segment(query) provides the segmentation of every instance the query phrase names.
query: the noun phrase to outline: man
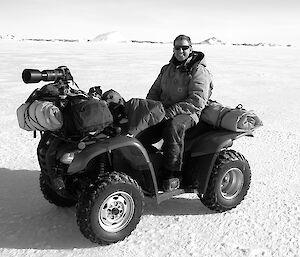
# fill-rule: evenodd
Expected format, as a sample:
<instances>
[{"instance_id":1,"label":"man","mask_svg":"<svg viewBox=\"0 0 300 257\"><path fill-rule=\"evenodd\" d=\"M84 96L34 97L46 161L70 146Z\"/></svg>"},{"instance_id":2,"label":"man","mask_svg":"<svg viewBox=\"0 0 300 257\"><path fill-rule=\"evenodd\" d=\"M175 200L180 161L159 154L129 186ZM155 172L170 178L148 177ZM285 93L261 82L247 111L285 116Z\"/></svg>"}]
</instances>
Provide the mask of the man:
<instances>
[{"instance_id":1,"label":"man","mask_svg":"<svg viewBox=\"0 0 300 257\"><path fill-rule=\"evenodd\" d=\"M154 143L162 138L164 142L162 146L163 156L163 189L166 191L171 191L179 188L180 184L179 178L182 167L182 162L185 131L194 126L198 123L201 112L205 107L211 94L213 86L211 76L206 67L203 53L193 51L191 40L187 35L178 35L173 42L173 55L169 63L163 66L160 73L148 93L146 98L162 102L165 109L165 119L151 130L151 136L152 142L149 142L149 137L147 143ZM144 137L139 140L145 143Z\"/></svg>"}]
</instances>

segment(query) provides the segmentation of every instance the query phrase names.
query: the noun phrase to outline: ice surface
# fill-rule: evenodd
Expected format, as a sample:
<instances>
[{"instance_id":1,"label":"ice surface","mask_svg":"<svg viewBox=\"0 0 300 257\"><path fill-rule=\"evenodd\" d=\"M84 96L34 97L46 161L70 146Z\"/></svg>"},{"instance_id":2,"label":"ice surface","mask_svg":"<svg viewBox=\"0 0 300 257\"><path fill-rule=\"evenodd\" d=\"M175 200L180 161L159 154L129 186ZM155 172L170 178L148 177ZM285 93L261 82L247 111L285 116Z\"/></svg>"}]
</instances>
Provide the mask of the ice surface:
<instances>
[{"instance_id":1,"label":"ice surface","mask_svg":"<svg viewBox=\"0 0 300 257\"><path fill-rule=\"evenodd\" d=\"M89 256L212 256L274 256L279 257L300 256L299 238L300 234L300 114L300 72L300 48L263 47L202 46L194 49L203 51L206 55L208 67L212 74L215 86L212 98L232 107L242 103L246 109L253 109L264 122L264 126L257 131L254 138L244 138L235 142L233 148L244 154L250 163L253 175L251 187L245 200L235 209L225 213L217 214L210 211L193 195L189 194L163 202L158 207L153 200L147 199L144 214L136 229L128 238L121 242L105 247L92 244L82 236L76 224L74 208L63 209L53 206L43 199L38 183L39 169L36 156L36 147L39 140L32 137L32 133L21 130L17 125L16 110L36 87L41 87L43 83L26 85L21 81L21 74L24 68L52 69L62 65L68 65L77 83L83 90L100 85L104 91L112 88L118 91L127 100L133 97L144 97L158 74L162 65L168 62L172 53L172 45L132 44L60 43L2 41L0 45L0 118L1 159L0 163L0 256L62 256L66 257Z\"/></svg>"}]
</instances>

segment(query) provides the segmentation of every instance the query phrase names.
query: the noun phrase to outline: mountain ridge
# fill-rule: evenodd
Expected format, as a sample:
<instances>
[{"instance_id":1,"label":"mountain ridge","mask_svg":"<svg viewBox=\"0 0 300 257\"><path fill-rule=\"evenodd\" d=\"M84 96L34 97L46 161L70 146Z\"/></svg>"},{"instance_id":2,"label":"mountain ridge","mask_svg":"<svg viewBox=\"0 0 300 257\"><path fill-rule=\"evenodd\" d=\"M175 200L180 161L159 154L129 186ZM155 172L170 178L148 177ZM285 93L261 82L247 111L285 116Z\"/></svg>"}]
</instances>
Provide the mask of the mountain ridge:
<instances>
[{"instance_id":1,"label":"mountain ridge","mask_svg":"<svg viewBox=\"0 0 300 257\"><path fill-rule=\"evenodd\" d=\"M92 39L83 40L77 39L70 39L48 38L18 38L12 34L0 35L0 40L14 40L21 41L54 42L82 42L105 43L137 43L142 44L140 43L155 44L169 44L173 42L162 41L146 40L131 39L127 39L124 35L117 31L112 31L110 32L102 33L98 35ZM209 45L220 46L224 45L241 46L268 46L273 47L277 46L286 47L291 47L291 44L286 44L266 43L262 42L254 43L231 43L225 42L215 37L211 37L199 42L193 42L193 45Z\"/></svg>"}]
</instances>

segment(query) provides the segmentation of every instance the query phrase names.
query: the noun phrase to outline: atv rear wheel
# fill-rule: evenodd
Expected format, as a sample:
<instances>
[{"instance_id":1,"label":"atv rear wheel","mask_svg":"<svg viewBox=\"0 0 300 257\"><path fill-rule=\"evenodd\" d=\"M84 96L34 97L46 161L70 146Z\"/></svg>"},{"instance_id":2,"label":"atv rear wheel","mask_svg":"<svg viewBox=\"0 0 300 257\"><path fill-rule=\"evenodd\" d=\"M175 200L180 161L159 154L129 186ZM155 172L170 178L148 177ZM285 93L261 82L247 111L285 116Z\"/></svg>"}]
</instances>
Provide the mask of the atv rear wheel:
<instances>
[{"instance_id":1,"label":"atv rear wheel","mask_svg":"<svg viewBox=\"0 0 300 257\"><path fill-rule=\"evenodd\" d=\"M203 204L210 209L218 212L222 212L236 207L244 198L249 188L251 180L251 172L250 167L248 162L243 155L233 150L223 150L219 155L214 165L208 185L208 187L204 195L200 196L200 199Z\"/></svg>"},{"instance_id":2,"label":"atv rear wheel","mask_svg":"<svg viewBox=\"0 0 300 257\"><path fill-rule=\"evenodd\" d=\"M87 188L80 196L77 206L77 222L82 233L86 238L95 243L102 244L108 244L123 240L126 237L133 231L139 222L143 211L144 201L144 197L141 189L135 180L124 174L116 172L111 172L113 173L106 174L92 186Z\"/></svg>"},{"instance_id":3,"label":"atv rear wheel","mask_svg":"<svg viewBox=\"0 0 300 257\"><path fill-rule=\"evenodd\" d=\"M42 173L40 175L40 188L43 194L44 198L50 202L51 203L57 205L55 206L64 207L71 207L76 205L76 201L73 199L63 197L55 192L56 191L52 189L47 182L48 180L48 176Z\"/></svg>"}]
</instances>

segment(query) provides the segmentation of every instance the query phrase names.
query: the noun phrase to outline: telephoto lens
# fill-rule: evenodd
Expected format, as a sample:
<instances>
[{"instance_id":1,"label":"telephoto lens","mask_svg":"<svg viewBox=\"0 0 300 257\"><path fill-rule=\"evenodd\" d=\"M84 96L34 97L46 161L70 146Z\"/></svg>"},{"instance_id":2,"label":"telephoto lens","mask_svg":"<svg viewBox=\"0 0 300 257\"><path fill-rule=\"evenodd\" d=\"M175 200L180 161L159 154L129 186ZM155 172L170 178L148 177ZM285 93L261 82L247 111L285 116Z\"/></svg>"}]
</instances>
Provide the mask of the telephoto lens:
<instances>
[{"instance_id":1,"label":"telephoto lens","mask_svg":"<svg viewBox=\"0 0 300 257\"><path fill-rule=\"evenodd\" d=\"M37 83L41 81L57 81L61 79L64 80L71 80L73 79L71 74L69 70L66 66L61 66L56 69L52 70L46 70L40 71L36 69L27 69L23 70L22 77L24 83Z\"/></svg>"},{"instance_id":2,"label":"telephoto lens","mask_svg":"<svg viewBox=\"0 0 300 257\"><path fill-rule=\"evenodd\" d=\"M42 74L39 70L33 69L24 69L22 73L22 78L25 84L26 83L37 83L41 81L42 79Z\"/></svg>"}]
</instances>

